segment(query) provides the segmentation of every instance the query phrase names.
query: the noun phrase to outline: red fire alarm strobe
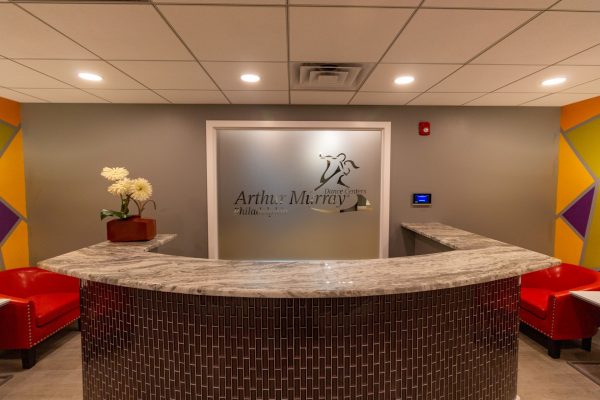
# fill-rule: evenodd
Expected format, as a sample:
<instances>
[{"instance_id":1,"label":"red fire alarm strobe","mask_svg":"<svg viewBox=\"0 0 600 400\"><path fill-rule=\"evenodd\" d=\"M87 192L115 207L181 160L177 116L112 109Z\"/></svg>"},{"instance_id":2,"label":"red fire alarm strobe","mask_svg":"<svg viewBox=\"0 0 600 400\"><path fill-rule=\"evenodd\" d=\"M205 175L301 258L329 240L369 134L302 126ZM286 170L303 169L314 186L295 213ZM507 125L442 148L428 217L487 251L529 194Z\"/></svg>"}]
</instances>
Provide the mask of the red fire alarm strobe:
<instances>
[{"instance_id":1,"label":"red fire alarm strobe","mask_svg":"<svg viewBox=\"0 0 600 400\"><path fill-rule=\"evenodd\" d=\"M430 128L430 124L431 123L422 121L423 122L419 122L419 135L424 136L429 136L431 131Z\"/></svg>"}]
</instances>

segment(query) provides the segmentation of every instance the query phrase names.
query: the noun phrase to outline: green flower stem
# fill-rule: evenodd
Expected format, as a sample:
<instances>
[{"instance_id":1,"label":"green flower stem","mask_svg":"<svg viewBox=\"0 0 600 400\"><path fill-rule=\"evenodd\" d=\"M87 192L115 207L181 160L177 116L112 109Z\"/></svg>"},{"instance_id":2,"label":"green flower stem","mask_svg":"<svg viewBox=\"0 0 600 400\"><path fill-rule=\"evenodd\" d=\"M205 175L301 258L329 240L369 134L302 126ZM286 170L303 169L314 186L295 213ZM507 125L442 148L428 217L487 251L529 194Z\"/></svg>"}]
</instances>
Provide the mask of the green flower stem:
<instances>
[{"instance_id":1,"label":"green flower stem","mask_svg":"<svg viewBox=\"0 0 600 400\"><path fill-rule=\"evenodd\" d=\"M155 204L154 200L148 200L141 202L134 199L133 198L134 203L135 203L138 210L138 214L141 218L143 212L145 208L148 203L152 203L154 207L155 211L156 209L156 202Z\"/></svg>"},{"instance_id":2,"label":"green flower stem","mask_svg":"<svg viewBox=\"0 0 600 400\"><path fill-rule=\"evenodd\" d=\"M129 209L130 195L123 196L121 196L121 213L125 215L126 217L129 213Z\"/></svg>"}]
</instances>

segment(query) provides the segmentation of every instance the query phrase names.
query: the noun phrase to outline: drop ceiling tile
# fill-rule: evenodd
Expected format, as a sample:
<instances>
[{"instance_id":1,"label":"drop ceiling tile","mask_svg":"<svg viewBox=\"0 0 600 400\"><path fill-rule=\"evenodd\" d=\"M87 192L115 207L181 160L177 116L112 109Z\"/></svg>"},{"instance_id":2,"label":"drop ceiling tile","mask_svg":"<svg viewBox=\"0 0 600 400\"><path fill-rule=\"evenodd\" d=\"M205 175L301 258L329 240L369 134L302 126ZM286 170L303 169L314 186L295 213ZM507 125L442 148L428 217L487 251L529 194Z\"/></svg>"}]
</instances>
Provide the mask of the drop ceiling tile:
<instances>
[{"instance_id":1,"label":"drop ceiling tile","mask_svg":"<svg viewBox=\"0 0 600 400\"><path fill-rule=\"evenodd\" d=\"M416 7L420 4L421 0L289 0L289 5L297 5L340 6L368 6L375 7L379 6L390 7Z\"/></svg>"},{"instance_id":2,"label":"drop ceiling tile","mask_svg":"<svg viewBox=\"0 0 600 400\"><path fill-rule=\"evenodd\" d=\"M193 61L116 61L112 62L115 66L143 84L147 87L153 89L187 89L216 90L217 88L197 62Z\"/></svg>"},{"instance_id":3,"label":"drop ceiling tile","mask_svg":"<svg viewBox=\"0 0 600 400\"><path fill-rule=\"evenodd\" d=\"M158 7L174 28L194 53L197 58L202 61L287 61L286 22L286 13L284 7L195 6L191 5L171 6L167 5Z\"/></svg>"},{"instance_id":4,"label":"drop ceiling tile","mask_svg":"<svg viewBox=\"0 0 600 400\"><path fill-rule=\"evenodd\" d=\"M288 90L288 72L287 63L271 63L249 62L203 62L202 64L220 88L222 90L249 90L253 91L278 90ZM258 74L262 79L256 83L249 83L243 82L239 77L244 74Z\"/></svg>"},{"instance_id":5,"label":"drop ceiling tile","mask_svg":"<svg viewBox=\"0 0 600 400\"><path fill-rule=\"evenodd\" d=\"M600 11L600 2L597 0L563 0L551 9L582 11Z\"/></svg>"},{"instance_id":6,"label":"drop ceiling tile","mask_svg":"<svg viewBox=\"0 0 600 400\"><path fill-rule=\"evenodd\" d=\"M228 104L227 100L220 91L200 90L156 90L159 94L167 99L172 103L179 104Z\"/></svg>"},{"instance_id":7,"label":"drop ceiling tile","mask_svg":"<svg viewBox=\"0 0 600 400\"><path fill-rule=\"evenodd\" d=\"M20 65L15 62L8 60L0 60L0 86L11 88L69 88L69 85L35 71L25 66Z\"/></svg>"},{"instance_id":8,"label":"drop ceiling tile","mask_svg":"<svg viewBox=\"0 0 600 400\"><path fill-rule=\"evenodd\" d=\"M565 93L577 93L584 94L582 93L595 94L600 95L600 79L599 79L579 85L569 88L563 91Z\"/></svg>"},{"instance_id":9,"label":"drop ceiling tile","mask_svg":"<svg viewBox=\"0 0 600 400\"><path fill-rule=\"evenodd\" d=\"M545 94L539 93L489 93L479 98L478 97L465 105L472 106L517 106L521 104L535 99L540 97Z\"/></svg>"},{"instance_id":10,"label":"drop ceiling tile","mask_svg":"<svg viewBox=\"0 0 600 400\"><path fill-rule=\"evenodd\" d=\"M45 100L39 99L19 92L4 88L0 88L0 97L8 99L22 103L33 103L46 102Z\"/></svg>"},{"instance_id":11,"label":"drop ceiling tile","mask_svg":"<svg viewBox=\"0 0 600 400\"><path fill-rule=\"evenodd\" d=\"M432 92L490 92L542 69L544 66L487 65L486 65L466 65L448 77L433 88L428 91Z\"/></svg>"},{"instance_id":12,"label":"drop ceiling tile","mask_svg":"<svg viewBox=\"0 0 600 400\"><path fill-rule=\"evenodd\" d=\"M158 95L149 90L121 90L99 89L90 89L87 91L112 103L167 103L167 101Z\"/></svg>"},{"instance_id":13,"label":"drop ceiling tile","mask_svg":"<svg viewBox=\"0 0 600 400\"><path fill-rule=\"evenodd\" d=\"M1 4L0 9L0 37L5 39L0 40L0 54L10 58L51 58L65 59L69 58L84 59L98 59L94 55L18 7L11 4Z\"/></svg>"},{"instance_id":14,"label":"drop ceiling tile","mask_svg":"<svg viewBox=\"0 0 600 400\"><path fill-rule=\"evenodd\" d=\"M19 89L20 92L46 100L53 103L104 103L107 102L90 94L78 89Z\"/></svg>"},{"instance_id":15,"label":"drop ceiling tile","mask_svg":"<svg viewBox=\"0 0 600 400\"><path fill-rule=\"evenodd\" d=\"M291 7L289 11L290 29L290 55L291 61L317 62L375 62L379 60L412 13L412 9L369 8L303 7Z\"/></svg>"},{"instance_id":16,"label":"drop ceiling tile","mask_svg":"<svg viewBox=\"0 0 600 400\"><path fill-rule=\"evenodd\" d=\"M228 97L232 104L289 104L289 96L287 91L249 91L226 91L225 94Z\"/></svg>"},{"instance_id":17,"label":"drop ceiling tile","mask_svg":"<svg viewBox=\"0 0 600 400\"><path fill-rule=\"evenodd\" d=\"M541 15L477 58L473 63L482 64L552 64L598 44L600 36L600 13L554 12L546 12Z\"/></svg>"},{"instance_id":18,"label":"drop ceiling tile","mask_svg":"<svg viewBox=\"0 0 600 400\"><path fill-rule=\"evenodd\" d=\"M580 84L600 78L600 66L553 66L538 72L497 90L500 92L534 92L549 93L563 91ZM563 77L568 78L566 82L562 84L553 86L542 86L542 81L555 77Z\"/></svg>"},{"instance_id":19,"label":"drop ceiling tile","mask_svg":"<svg viewBox=\"0 0 600 400\"><path fill-rule=\"evenodd\" d=\"M533 16L536 12L530 11L482 10L462 10L420 9L382 60L387 63L395 62L428 63L463 63L469 60Z\"/></svg>"},{"instance_id":20,"label":"drop ceiling tile","mask_svg":"<svg viewBox=\"0 0 600 400\"><path fill-rule=\"evenodd\" d=\"M96 54L107 60L188 60L193 59L189 53L152 5L130 4L44 4L22 3L23 7Z\"/></svg>"},{"instance_id":21,"label":"drop ceiling tile","mask_svg":"<svg viewBox=\"0 0 600 400\"><path fill-rule=\"evenodd\" d=\"M450 105L455 106L462 105L480 96L484 93L423 93L418 97L412 100L408 105Z\"/></svg>"},{"instance_id":22,"label":"drop ceiling tile","mask_svg":"<svg viewBox=\"0 0 600 400\"><path fill-rule=\"evenodd\" d=\"M291 104L332 104L343 105L347 104L354 94L356 92L350 91L318 91L296 90L291 92Z\"/></svg>"},{"instance_id":23,"label":"drop ceiling tile","mask_svg":"<svg viewBox=\"0 0 600 400\"><path fill-rule=\"evenodd\" d=\"M531 9L540 10L545 9L557 1L555 0L425 0L423 7L446 7L451 8L455 7L460 8L478 8L501 9Z\"/></svg>"},{"instance_id":24,"label":"drop ceiling tile","mask_svg":"<svg viewBox=\"0 0 600 400\"><path fill-rule=\"evenodd\" d=\"M374 70L361 89L361 91L370 92L421 92L425 91L453 72L461 66L454 64L379 64ZM415 81L407 85L398 85L394 84L394 79L399 76L403 76L407 75L415 77Z\"/></svg>"},{"instance_id":25,"label":"drop ceiling tile","mask_svg":"<svg viewBox=\"0 0 600 400\"><path fill-rule=\"evenodd\" d=\"M402 93L394 93L372 92L359 92L352 100L350 104L357 105L404 105L417 96L420 93L410 93L406 92Z\"/></svg>"},{"instance_id":26,"label":"drop ceiling tile","mask_svg":"<svg viewBox=\"0 0 600 400\"><path fill-rule=\"evenodd\" d=\"M576 94L556 93L543 97L539 98L530 102L523 104L523 106L531 106L554 107L559 107L563 106L584 100L595 96L591 94Z\"/></svg>"},{"instance_id":27,"label":"drop ceiling tile","mask_svg":"<svg viewBox=\"0 0 600 400\"><path fill-rule=\"evenodd\" d=\"M244 5L285 5L287 0L152 0L153 3L160 4L208 4L221 5L225 4Z\"/></svg>"},{"instance_id":28,"label":"drop ceiling tile","mask_svg":"<svg viewBox=\"0 0 600 400\"><path fill-rule=\"evenodd\" d=\"M143 86L104 61L77 60L20 60L19 62L31 68L60 80L78 88L128 89L142 89ZM103 77L102 81L96 82L83 80L77 76L81 72L86 72L98 74Z\"/></svg>"},{"instance_id":29,"label":"drop ceiling tile","mask_svg":"<svg viewBox=\"0 0 600 400\"><path fill-rule=\"evenodd\" d=\"M571 57L559 63L561 65L600 65L600 45L599 45Z\"/></svg>"}]
</instances>

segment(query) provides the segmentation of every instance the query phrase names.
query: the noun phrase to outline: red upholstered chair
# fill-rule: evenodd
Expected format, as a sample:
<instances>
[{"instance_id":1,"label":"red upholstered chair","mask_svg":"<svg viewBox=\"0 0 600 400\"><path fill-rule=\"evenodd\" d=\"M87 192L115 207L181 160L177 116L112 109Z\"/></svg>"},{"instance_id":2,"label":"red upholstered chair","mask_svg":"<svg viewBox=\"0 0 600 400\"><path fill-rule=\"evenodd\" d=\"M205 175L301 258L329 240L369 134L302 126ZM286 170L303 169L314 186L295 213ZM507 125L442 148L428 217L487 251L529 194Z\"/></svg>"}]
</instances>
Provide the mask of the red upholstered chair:
<instances>
[{"instance_id":1,"label":"red upholstered chair","mask_svg":"<svg viewBox=\"0 0 600 400\"><path fill-rule=\"evenodd\" d=\"M569 291L600 290L600 273L583 267L569 264L562 264L557 266L527 274L522 276L521 287L520 318L521 322L542 333L548 338L548 354L554 358L560 358L561 341L568 340L582 339L582 348L591 351L591 341L600 325L600 308L571 296Z\"/></svg>"},{"instance_id":2,"label":"red upholstered chair","mask_svg":"<svg viewBox=\"0 0 600 400\"><path fill-rule=\"evenodd\" d=\"M0 308L0 349L17 349L21 350L23 368L30 368L36 363L35 346L39 343L79 318L80 314L79 283L78 279L32 267L0 271L0 298L11 300L8 304Z\"/></svg>"}]
</instances>

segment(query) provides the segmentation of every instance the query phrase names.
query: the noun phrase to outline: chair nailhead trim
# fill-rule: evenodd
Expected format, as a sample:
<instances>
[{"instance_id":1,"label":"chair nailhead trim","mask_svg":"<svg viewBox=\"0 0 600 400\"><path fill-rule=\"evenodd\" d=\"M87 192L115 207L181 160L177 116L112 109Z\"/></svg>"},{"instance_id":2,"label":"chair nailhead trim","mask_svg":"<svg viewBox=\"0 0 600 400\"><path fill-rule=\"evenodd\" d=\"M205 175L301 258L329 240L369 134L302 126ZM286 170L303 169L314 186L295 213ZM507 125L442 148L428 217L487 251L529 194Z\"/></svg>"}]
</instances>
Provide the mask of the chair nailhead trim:
<instances>
[{"instance_id":1,"label":"chair nailhead trim","mask_svg":"<svg viewBox=\"0 0 600 400\"><path fill-rule=\"evenodd\" d=\"M555 319L556 298L554 297L552 297L552 310L551 308L552 313L551 332L551 336L549 337L553 338L554 337Z\"/></svg>"},{"instance_id":2,"label":"chair nailhead trim","mask_svg":"<svg viewBox=\"0 0 600 400\"><path fill-rule=\"evenodd\" d=\"M80 317L78 317L71 320L55 330L39 340L30 347L32 347L40 343L49 337L61 330L75 321Z\"/></svg>"},{"instance_id":3,"label":"chair nailhead trim","mask_svg":"<svg viewBox=\"0 0 600 400\"><path fill-rule=\"evenodd\" d=\"M525 321L521 320L521 322L527 325L537 331L545 335L546 336L550 337L550 335L546 332L542 330L541 330L534 326L530 324Z\"/></svg>"},{"instance_id":4,"label":"chair nailhead trim","mask_svg":"<svg viewBox=\"0 0 600 400\"><path fill-rule=\"evenodd\" d=\"M28 340L30 348L33 347L32 342L32 332L31 313L31 306L29 302L27 305L27 312L28 332Z\"/></svg>"}]
</instances>

